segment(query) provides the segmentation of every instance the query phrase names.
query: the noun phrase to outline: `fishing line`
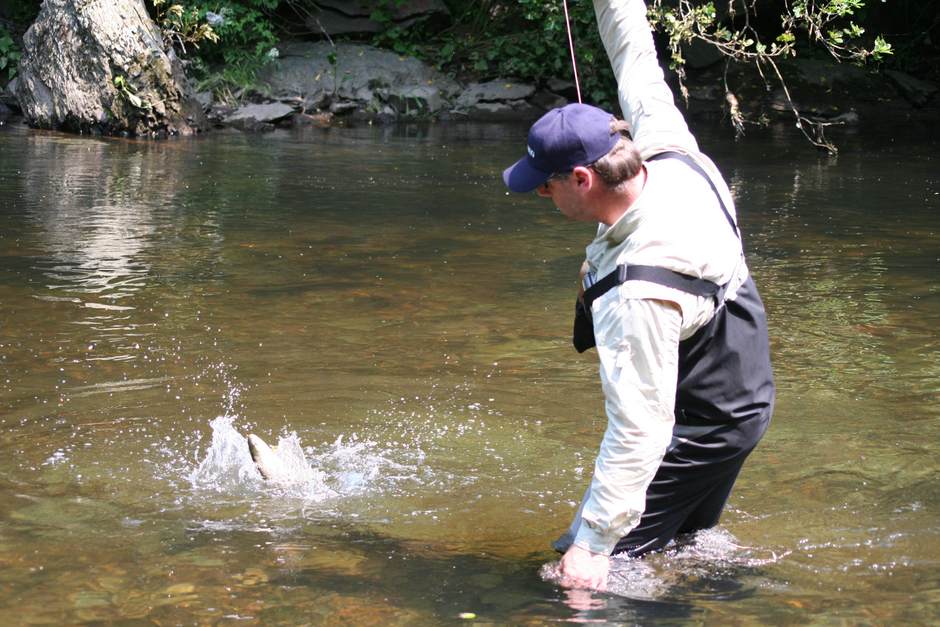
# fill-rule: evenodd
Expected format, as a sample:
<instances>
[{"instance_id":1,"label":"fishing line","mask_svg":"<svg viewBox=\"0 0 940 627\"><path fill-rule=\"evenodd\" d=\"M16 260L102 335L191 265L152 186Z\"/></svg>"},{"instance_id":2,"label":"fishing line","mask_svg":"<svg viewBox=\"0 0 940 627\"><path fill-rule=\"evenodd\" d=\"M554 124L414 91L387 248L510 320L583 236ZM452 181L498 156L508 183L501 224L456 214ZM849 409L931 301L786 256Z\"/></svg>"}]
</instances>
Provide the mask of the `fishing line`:
<instances>
[{"instance_id":1,"label":"fishing line","mask_svg":"<svg viewBox=\"0 0 940 627\"><path fill-rule=\"evenodd\" d=\"M582 102L575 54L570 21L567 3L567 0L563 0L563 5L567 31L570 54L578 102Z\"/></svg>"}]
</instances>

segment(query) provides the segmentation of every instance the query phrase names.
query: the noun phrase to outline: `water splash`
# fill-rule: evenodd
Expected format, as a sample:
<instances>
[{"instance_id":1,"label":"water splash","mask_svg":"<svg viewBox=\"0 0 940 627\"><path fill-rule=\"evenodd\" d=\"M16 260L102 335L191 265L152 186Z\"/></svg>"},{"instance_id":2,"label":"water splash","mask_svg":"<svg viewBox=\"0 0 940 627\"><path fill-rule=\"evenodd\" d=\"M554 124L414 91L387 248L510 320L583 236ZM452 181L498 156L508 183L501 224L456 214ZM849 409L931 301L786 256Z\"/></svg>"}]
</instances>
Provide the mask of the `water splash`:
<instances>
[{"instance_id":1,"label":"water splash","mask_svg":"<svg viewBox=\"0 0 940 627\"><path fill-rule=\"evenodd\" d=\"M713 527L683 537L673 544L662 556L663 562L682 565L688 568L699 568L713 573L721 569L753 569L778 562L791 553L787 550L780 553L768 548L749 547L738 544L736 538L728 531L721 527Z\"/></svg>"},{"instance_id":2,"label":"water splash","mask_svg":"<svg viewBox=\"0 0 940 627\"><path fill-rule=\"evenodd\" d=\"M234 416L222 415L211 421L212 437L210 445L204 457L189 475L188 479L194 488L206 490L224 491L228 487L250 484L257 484L262 481L250 455L247 439L234 428Z\"/></svg>"},{"instance_id":3,"label":"water splash","mask_svg":"<svg viewBox=\"0 0 940 627\"><path fill-rule=\"evenodd\" d=\"M395 461L396 452L383 447L376 442L353 435L349 437L339 436L333 443L318 447L303 447L298 435L292 432L280 435L274 452L283 471L276 480L263 480L251 457L247 439L236 427L236 416L222 415L211 421L212 436L210 445L196 466L185 477L196 491L209 491L234 495L262 491L318 502L333 498L383 492L406 481L415 480L423 453L413 460Z\"/></svg>"},{"instance_id":4,"label":"water splash","mask_svg":"<svg viewBox=\"0 0 940 627\"><path fill-rule=\"evenodd\" d=\"M212 429L212 440L205 455L188 477L193 488L202 491L208 490L223 493L238 493L243 490L269 492L276 492L280 495L298 498L307 501L322 501L336 496L337 492L329 486L327 475L307 461L297 433L281 435L274 451L283 469L283 475L275 481L267 481L262 478L250 454L247 438L235 429L235 416L222 415L209 422Z\"/></svg>"},{"instance_id":5,"label":"water splash","mask_svg":"<svg viewBox=\"0 0 940 627\"><path fill-rule=\"evenodd\" d=\"M307 456L318 466L330 474L338 493L351 496L368 492L385 492L403 483L413 481L417 478L418 468L426 457L421 449L390 449L371 439L362 439L355 433L347 438L341 435L331 444L320 450L312 448L306 449Z\"/></svg>"},{"instance_id":6,"label":"water splash","mask_svg":"<svg viewBox=\"0 0 940 627\"><path fill-rule=\"evenodd\" d=\"M729 587L740 588L742 577L764 566L780 561L790 553L777 554L770 550L740 546L730 532L718 526L686 536L670 544L665 551L638 558L615 556L611 558L606 593L636 600L660 600L673 597L716 593L727 597ZM543 565L539 573L544 581L561 585L559 562L555 561Z\"/></svg>"}]
</instances>

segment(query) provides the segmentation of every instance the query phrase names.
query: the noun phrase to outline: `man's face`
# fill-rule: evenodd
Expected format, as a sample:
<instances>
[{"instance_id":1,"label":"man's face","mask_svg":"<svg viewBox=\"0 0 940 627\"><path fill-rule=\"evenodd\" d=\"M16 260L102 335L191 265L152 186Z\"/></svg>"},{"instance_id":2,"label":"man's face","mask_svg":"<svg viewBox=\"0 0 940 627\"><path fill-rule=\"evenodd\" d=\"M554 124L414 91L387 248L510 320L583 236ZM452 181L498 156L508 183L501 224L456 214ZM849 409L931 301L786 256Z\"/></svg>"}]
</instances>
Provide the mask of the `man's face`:
<instances>
[{"instance_id":1,"label":"man's face","mask_svg":"<svg viewBox=\"0 0 940 627\"><path fill-rule=\"evenodd\" d=\"M590 213L590 209L584 201L584 196L580 178L573 171L565 174L555 175L535 190L540 197L550 198L562 214L569 219L583 221L592 221L593 217Z\"/></svg>"}]
</instances>

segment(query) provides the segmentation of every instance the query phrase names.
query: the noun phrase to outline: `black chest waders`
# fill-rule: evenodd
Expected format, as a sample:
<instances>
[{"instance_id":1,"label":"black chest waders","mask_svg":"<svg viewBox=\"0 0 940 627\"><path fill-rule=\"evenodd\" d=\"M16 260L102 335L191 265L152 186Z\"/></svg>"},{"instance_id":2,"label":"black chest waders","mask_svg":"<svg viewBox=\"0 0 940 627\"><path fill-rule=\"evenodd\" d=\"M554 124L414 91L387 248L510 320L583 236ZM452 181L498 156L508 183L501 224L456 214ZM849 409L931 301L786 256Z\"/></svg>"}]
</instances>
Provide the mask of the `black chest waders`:
<instances>
[{"instance_id":1,"label":"black chest waders","mask_svg":"<svg viewBox=\"0 0 940 627\"><path fill-rule=\"evenodd\" d=\"M653 266L621 265L585 291L583 306L579 301L576 313L574 343L580 353L595 345L590 309L592 302L609 290L631 280L647 281L715 300L716 311L712 319L692 336L680 342L673 439L647 492L645 511L639 524L617 544L614 552L637 556L663 547L677 535L711 527L716 524L743 462L766 430L772 413L775 392L770 361L765 310L753 281L749 276L736 292L733 300L724 299L727 286ZM734 220L708 174L693 160L678 153L664 153L653 158L677 158L694 169L708 181L736 235L740 236Z\"/></svg>"}]
</instances>

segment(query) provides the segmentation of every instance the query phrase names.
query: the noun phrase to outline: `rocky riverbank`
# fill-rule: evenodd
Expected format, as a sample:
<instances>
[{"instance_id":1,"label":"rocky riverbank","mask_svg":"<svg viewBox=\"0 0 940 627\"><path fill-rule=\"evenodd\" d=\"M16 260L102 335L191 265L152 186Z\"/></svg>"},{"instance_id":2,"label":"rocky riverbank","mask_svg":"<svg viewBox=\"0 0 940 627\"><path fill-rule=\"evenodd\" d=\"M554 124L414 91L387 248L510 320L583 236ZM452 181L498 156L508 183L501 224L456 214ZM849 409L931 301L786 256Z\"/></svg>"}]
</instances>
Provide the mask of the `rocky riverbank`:
<instances>
[{"instance_id":1,"label":"rocky riverbank","mask_svg":"<svg viewBox=\"0 0 940 627\"><path fill-rule=\"evenodd\" d=\"M257 87L242 96L247 102L239 104L211 102L211 94L201 94L213 122L220 125L232 125L245 130L263 130L277 125L330 124L346 121L368 121L391 122L399 120L434 119L506 120L535 118L549 108L565 104L574 86L559 82L554 91L508 79L477 83L465 83L448 76L414 58L405 57L367 45L347 43L332 45L327 42L288 42L277 47L279 59L267 66L258 78Z\"/></svg>"},{"instance_id":2,"label":"rocky riverbank","mask_svg":"<svg viewBox=\"0 0 940 627\"><path fill-rule=\"evenodd\" d=\"M369 122L387 123L412 120L533 121L546 110L576 100L574 82L560 79L539 86L509 77L485 82L462 81L446 75L417 60L363 44L341 43L335 45L325 42L286 42L276 47L277 58L259 75L256 86L225 102L206 92L197 95L212 128L233 127L250 133L288 126L316 125L325 126ZM800 58L788 61L780 67L799 112L809 121L821 124L901 123L910 119L940 121L940 99L936 85L899 72L880 72L834 62ZM733 65L726 71L723 61L691 70L686 85L690 117L728 117L730 105L724 86L726 81L734 97L733 102L748 121L793 120L794 113L782 87L772 84L768 87L752 66ZM23 110L15 81L5 86L0 99L0 124L17 122Z\"/></svg>"}]
</instances>

